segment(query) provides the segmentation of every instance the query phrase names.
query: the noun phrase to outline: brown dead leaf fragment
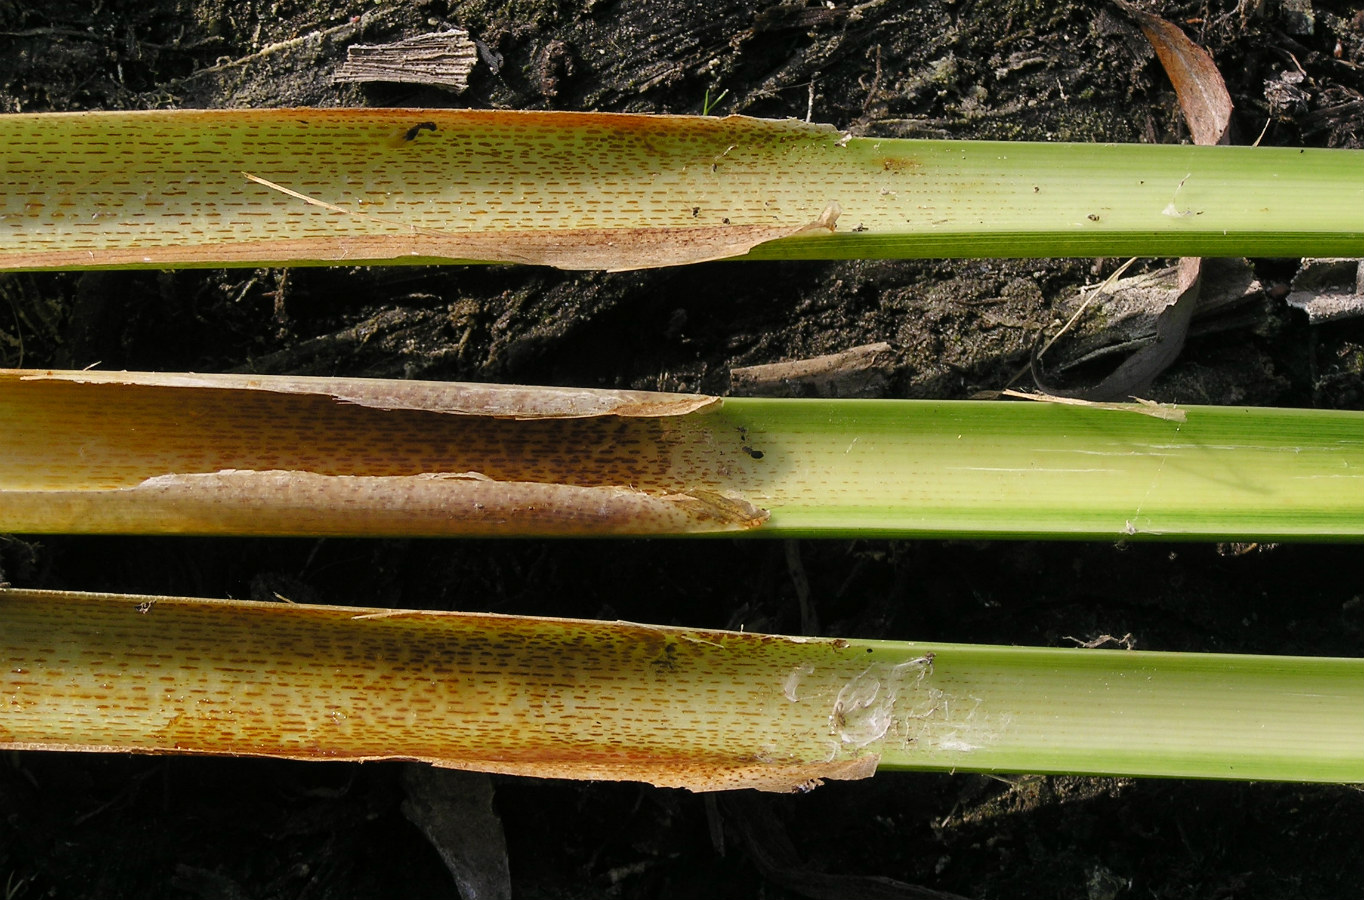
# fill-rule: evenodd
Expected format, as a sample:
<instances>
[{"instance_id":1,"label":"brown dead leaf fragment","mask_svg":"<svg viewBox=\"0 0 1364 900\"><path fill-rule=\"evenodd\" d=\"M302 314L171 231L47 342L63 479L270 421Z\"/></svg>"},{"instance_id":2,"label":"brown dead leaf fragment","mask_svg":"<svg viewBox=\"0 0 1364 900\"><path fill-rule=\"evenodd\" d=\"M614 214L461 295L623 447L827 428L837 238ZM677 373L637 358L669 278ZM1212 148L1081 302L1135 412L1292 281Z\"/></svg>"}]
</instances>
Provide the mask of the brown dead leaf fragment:
<instances>
[{"instance_id":1,"label":"brown dead leaf fragment","mask_svg":"<svg viewBox=\"0 0 1364 900\"><path fill-rule=\"evenodd\" d=\"M1047 357L1050 371L1059 372L1117 356L1124 356L1149 342L1155 336L1158 317L1169 305L1170 297L1177 292L1178 266L1171 266L1121 278L1111 278L1101 285L1062 302L1061 313L1075 310L1062 334L1066 335L1064 346L1059 348L1052 339L1039 354ZM1263 298L1264 287L1255 276L1252 266L1244 258L1222 258L1205 261L1203 285L1195 320L1195 328L1222 329Z\"/></svg>"},{"instance_id":2,"label":"brown dead leaf fragment","mask_svg":"<svg viewBox=\"0 0 1364 900\"><path fill-rule=\"evenodd\" d=\"M1194 142L1200 145L1226 144L1230 142L1230 121L1233 105L1224 80L1210 54L1191 40L1176 26L1120 0L1120 4L1136 19L1154 49L1174 87ZM1177 287L1170 304L1157 320L1155 341L1127 361L1095 389L1102 399L1115 399L1120 392L1129 396L1146 388L1157 375L1174 363L1183 347L1194 313L1200 302L1203 265L1202 259L1187 257L1179 261Z\"/></svg>"},{"instance_id":3,"label":"brown dead leaf fragment","mask_svg":"<svg viewBox=\"0 0 1364 900\"><path fill-rule=\"evenodd\" d=\"M1115 0L1118 6L1137 23L1155 51L1175 90L1194 143L1201 145L1229 144L1229 129L1233 103L1219 70L1208 52L1190 39L1181 29L1164 19L1147 12L1124 0Z\"/></svg>"},{"instance_id":4,"label":"brown dead leaf fragment","mask_svg":"<svg viewBox=\"0 0 1364 900\"><path fill-rule=\"evenodd\" d=\"M1098 384L1076 392L1068 392L1047 386L1036 355L1031 362L1034 380L1045 393L1097 402L1123 401L1144 394L1154 380L1176 360L1184 345L1200 293L1202 264L1200 258L1181 258L1178 266L1177 287L1168 303L1156 318L1154 340L1125 360Z\"/></svg>"},{"instance_id":5,"label":"brown dead leaf fragment","mask_svg":"<svg viewBox=\"0 0 1364 900\"><path fill-rule=\"evenodd\" d=\"M1157 55L1173 85L1194 142L1200 145L1229 144L1230 117L1234 107L1225 83L1211 56L1175 25L1124 0L1115 0L1116 4L1135 20ZM1202 280L1202 259L1182 258L1178 267L1178 284L1164 310L1157 316L1155 340L1135 353L1097 385L1071 394L1088 400L1109 401L1128 399L1146 391L1154 380L1178 358L1200 299ZM1186 214L1172 202L1166 213L1175 217ZM1063 396L1067 393L1046 387L1040 380L1036 381L1043 390ZM1034 380L1038 379L1037 359L1033 359Z\"/></svg>"}]
</instances>

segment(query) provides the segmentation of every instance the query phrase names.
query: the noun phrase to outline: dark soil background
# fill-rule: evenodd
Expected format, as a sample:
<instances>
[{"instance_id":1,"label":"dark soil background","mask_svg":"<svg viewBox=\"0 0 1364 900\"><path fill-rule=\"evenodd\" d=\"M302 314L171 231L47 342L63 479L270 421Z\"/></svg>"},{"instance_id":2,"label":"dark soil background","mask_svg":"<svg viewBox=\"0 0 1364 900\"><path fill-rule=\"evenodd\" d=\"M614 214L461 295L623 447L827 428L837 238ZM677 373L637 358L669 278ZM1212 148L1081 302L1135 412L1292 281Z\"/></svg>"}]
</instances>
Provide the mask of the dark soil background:
<instances>
[{"instance_id":1,"label":"dark soil background","mask_svg":"<svg viewBox=\"0 0 1364 900\"><path fill-rule=\"evenodd\" d=\"M739 2L735 0L439 0L371 3L358 0L0 0L0 111L287 105L465 106L699 113L708 100L719 113L805 117L880 136L1160 142L1187 141L1172 91L1141 37L1112 6L1098 0ZM314 269L16 275L0 283L0 365L365 375L726 392L731 368L889 341L896 355L884 396L958 398L1007 385L1080 284L1103 278L1117 260L710 264L685 270L605 275L504 268ZM1358 894L1364 879L1364 794L1356 787L886 773L864 783L831 783L807 795L768 797L753 815L784 828L805 866L827 874L881 875L971 897L1337 897ZM15 753L0 761L0 879L6 900L51 897L343 898L457 896L437 853L401 813L401 766ZM1130 634L1141 649L1360 656L1364 651L1364 582L1358 547L980 543L858 541L796 544L825 635L1046 645ZM780 542L234 540L11 537L0 539L2 577L23 586L550 614L794 633L801 627L787 546ZM637 785L496 779L496 807L506 830L516 897L796 897L755 866L735 805ZM1358 147L1364 139L1364 11L1346 2L1155 2L1150 5L1212 51L1235 99L1240 143ZM1165 401L1364 408L1364 323L1312 325L1280 301L1297 260L1255 260L1266 295L1190 345L1150 393ZM465 95L412 87L333 85L330 76L350 43L392 40L451 24L470 29L482 56ZM834 884L824 896L878 896L866 882Z\"/></svg>"}]
</instances>

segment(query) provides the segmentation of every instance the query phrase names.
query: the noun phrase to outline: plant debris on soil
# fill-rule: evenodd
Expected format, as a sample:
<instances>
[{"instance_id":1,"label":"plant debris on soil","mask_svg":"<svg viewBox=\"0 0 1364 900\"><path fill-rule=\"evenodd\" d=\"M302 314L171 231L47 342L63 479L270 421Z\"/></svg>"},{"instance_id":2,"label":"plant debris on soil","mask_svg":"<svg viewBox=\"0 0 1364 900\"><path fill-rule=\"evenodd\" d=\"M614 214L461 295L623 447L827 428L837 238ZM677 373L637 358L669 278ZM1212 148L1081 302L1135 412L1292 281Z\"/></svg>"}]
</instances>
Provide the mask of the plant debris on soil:
<instances>
[{"instance_id":1,"label":"plant debris on soil","mask_svg":"<svg viewBox=\"0 0 1364 900\"><path fill-rule=\"evenodd\" d=\"M1118 8L1100 0L744 2L737 0L411 0L164 0L0 2L0 111L247 106L419 106L729 114L809 119L868 136L1189 143L1174 91L1139 28ZM722 393L758 372L768 390L788 376L757 368L876 346L874 376L857 380L858 395L952 399L1028 386L1030 352L1069 319L1082 286L1101 283L1123 260L712 263L675 271L605 274L499 267L13 274L0 281L0 362L3 366L374 376ZM1364 652L1364 602L1356 547L868 541L789 542L292 540L11 536L0 539L0 579L23 586L555 615L836 636L1067 646L1117 635L1143 649L1356 656ZM492 808L504 831L512 894L517 897L912 896L885 879L968 897L1341 897L1364 881L1364 795L1357 787L884 773L800 795L722 800L637 785L494 778ZM6 898L144 896L203 898L458 896L434 827L409 811L423 803L401 765L14 753L0 764L0 874ZM1217 62L1233 99L1232 142L1358 149L1364 141L1364 19L1351 4L1318 0L1156 1L1142 7L1180 27ZM1258 289L1194 325L1178 361L1151 385L1148 400L1364 409L1364 322L1357 316L1319 319L1288 303L1298 260L1249 261ZM349 49L455 29L466 29L478 56L462 94L431 85L335 81ZM1102 317L1061 338L1048 354L1076 384L1092 383L1113 365L1103 348L1132 340L1125 326L1105 337ZM1171 260L1141 260L1129 274L1162 270Z\"/></svg>"}]
</instances>

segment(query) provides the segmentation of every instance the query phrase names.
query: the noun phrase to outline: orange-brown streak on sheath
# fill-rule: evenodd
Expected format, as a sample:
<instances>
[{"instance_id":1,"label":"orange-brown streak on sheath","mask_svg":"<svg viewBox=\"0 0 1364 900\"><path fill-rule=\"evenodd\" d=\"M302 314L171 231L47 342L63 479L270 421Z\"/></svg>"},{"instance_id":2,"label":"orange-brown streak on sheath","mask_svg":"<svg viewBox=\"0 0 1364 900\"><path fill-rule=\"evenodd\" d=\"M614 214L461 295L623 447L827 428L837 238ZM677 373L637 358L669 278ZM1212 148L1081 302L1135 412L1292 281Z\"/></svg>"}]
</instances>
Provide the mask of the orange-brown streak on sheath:
<instances>
[{"instance_id":1,"label":"orange-brown streak on sheath","mask_svg":"<svg viewBox=\"0 0 1364 900\"><path fill-rule=\"evenodd\" d=\"M580 229L486 234L444 235L420 231L391 235L353 235L304 239L273 239L266 241L224 241L208 245L170 245L149 249L100 248L94 263L89 250L49 251L34 263L25 258L0 256L0 269L76 269L92 267L193 266L241 266L301 261L361 265L408 261L452 263L489 262L551 266L567 270L601 270L618 271L700 263L738 257L764 242L810 233L833 232L839 208L831 205L813 221L791 226L727 226L601 230Z\"/></svg>"},{"instance_id":2,"label":"orange-brown streak on sheath","mask_svg":"<svg viewBox=\"0 0 1364 900\"><path fill-rule=\"evenodd\" d=\"M727 491L724 477L730 466L742 465L738 440L720 446L696 416L548 418L526 420L363 406L324 394L0 378L0 528L11 531L314 534L476 534L683 533L751 528L765 520L767 513ZM645 395L635 395L624 404L654 411Z\"/></svg>"},{"instance_id":3,"label":"orange-brown streak on sheath","mask_svg":"<svg viewBox=\"0 0 1364 900\"><path fill-rule=\"evenodd\" d=\"M784 675L803 666L818 666L834 681L853 678L866 667L864 654L840 642L581 621L269 604L0 590L0 644L7 662L0 674L0 748L277 756L300 759L417 759L447 766L546 777L629 779L701 790L743 787L789 790L812 779L862 777L874 771L876 756L830 747L825 705L792 703L781 695Z\"/></svg>"},{"instance_id":4,"label":"orange-brown streak on sheath","mask_svg":"<svg viewBox=\"0 0 1364 900\"><path fill-rule=\"evenodd\" d=\"M830 127L739 118L430 110L217 110L3 117L0 126L0 269L142 266L427 260L474 260L612 269L673 265L741 255L762 242L812 231L833 231L839 200L780 185L773 172L835 149L837 135ZM410 141L403 139L417 122L436 126Z\"/></svg>"}]
</instances>

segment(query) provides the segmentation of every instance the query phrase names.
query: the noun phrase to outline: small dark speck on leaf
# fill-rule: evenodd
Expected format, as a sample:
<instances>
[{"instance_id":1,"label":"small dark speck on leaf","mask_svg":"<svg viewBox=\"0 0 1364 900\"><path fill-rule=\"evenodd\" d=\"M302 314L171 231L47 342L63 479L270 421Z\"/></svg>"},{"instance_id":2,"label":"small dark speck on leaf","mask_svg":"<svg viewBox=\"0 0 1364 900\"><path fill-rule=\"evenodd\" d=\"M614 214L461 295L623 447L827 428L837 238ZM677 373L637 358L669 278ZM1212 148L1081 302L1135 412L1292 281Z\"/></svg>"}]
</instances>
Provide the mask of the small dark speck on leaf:
<instances>
[{"instance_id":1,"label":"small dark speck on leaf","mask_svg":"<svg viewBox=\"0 0 1364 900\"><path fill-rule=\"evenodd\" d=\"M423 131L429 131L433 132L437 131L437 125L433 122L425 121L417 124L408 129L403 138L404 142L409 142L413 140Z\"/></svg>"}]
</instances>

